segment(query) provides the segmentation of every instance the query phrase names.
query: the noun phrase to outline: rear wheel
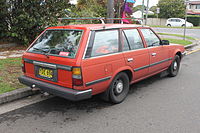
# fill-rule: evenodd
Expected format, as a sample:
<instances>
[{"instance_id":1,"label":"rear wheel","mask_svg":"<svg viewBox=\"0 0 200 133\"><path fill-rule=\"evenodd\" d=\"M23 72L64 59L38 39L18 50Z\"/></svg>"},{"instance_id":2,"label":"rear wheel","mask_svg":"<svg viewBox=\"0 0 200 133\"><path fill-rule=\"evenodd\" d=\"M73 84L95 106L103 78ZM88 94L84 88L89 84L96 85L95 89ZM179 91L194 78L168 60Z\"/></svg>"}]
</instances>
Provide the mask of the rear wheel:
<instances>
[{"instance_id":1,"label":"rear wheel","mask_svg":"<svg viewBox=\"0 0 200 133\"><path fill-rule=\"evenodd\" d=\"M169 24L166 25L169 27L171 27L171 25Z\"/></svg>"},{"instance_id":2,"label":"rear wheel","mask_svg":"<svg viewBox=\"0 0 200 133\"><path fill-rule=\"evenodd\" d=\"M108 87L109 93L109 98L110 102L117 104L117 103L121 103L126 97L129 91L129 79L126 73L122 72L118 74L113 80L109 88Z\"/></svg>"},{"instance_id":3,"label":"rear wheel","mask_svg":"<svg viewBox=\"0 0 200 133\"><path fill-rule=\"evenodd\" d=\"M177 54L174 58L174 59L172 63L169 67L168 70L170 78L171 77L175 77L178 73L180 66L180 58Z\"/></svg>"}]
</instances>

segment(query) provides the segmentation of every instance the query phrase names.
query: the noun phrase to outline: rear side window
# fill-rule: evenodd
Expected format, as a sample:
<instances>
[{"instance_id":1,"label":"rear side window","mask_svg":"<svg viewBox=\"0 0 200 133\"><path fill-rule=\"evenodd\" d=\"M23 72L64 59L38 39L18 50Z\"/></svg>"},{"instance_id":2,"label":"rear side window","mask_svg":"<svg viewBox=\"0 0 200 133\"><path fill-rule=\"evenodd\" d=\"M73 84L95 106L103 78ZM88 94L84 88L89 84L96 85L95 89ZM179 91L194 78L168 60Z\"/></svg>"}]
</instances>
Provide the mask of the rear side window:
<instances>
[{"instance_id":1,"label":"rear side window","mask_svg":"<svg viewBox=\"0 0 200 133\"><path fill-rule=\"evenodd\" d=\"M130 29L128 30L123 30L124 36L124 46L123 51L126 51L128 47L127 48L127 44L130 46L131 50L139 49L144 48L144 46L141 38L139 33L137 29Z\"/></svg>"},{"instance_id":2,"label":"rear side window","mask_svg":"<svg viewBox=\"0 0 200 133\"><path fill-rule=\"evenodd\" d=\"M147 47L159 46L160 44L160 40L155 34L152 30L148 29L141 29L141 31L144 37L147 44Z\"/></svg>"},{"instance_id":3,"label":"rear side window","mask_svg":"<svg viewBox=\"0 0 200 133\"><path fill-rule=\"evenodd\" d=\"M43 33L34 43L30 49L29 48L28 52L31 52L43 54L47 54L55 56L62 56L71 58L75 58L75 56L77 52L80 41L82 34L83 31L81 30L77 30L65 29L67 30L60 29L57 29L53 30L48 30Z\"/></svg>"},{"instance_id":4,"label":"rear side window","mask_svg":"<svg viewBox=\"0 0 200 133\"><path fill-rule=\"evenodd\" d=\"M119 48L119 34L118 30L109 30L107 31L97 31L95 34L93 45L91 53L91 57L97 57L95 56L105 55L118 52Z\"/></svg>"}]
</instances>

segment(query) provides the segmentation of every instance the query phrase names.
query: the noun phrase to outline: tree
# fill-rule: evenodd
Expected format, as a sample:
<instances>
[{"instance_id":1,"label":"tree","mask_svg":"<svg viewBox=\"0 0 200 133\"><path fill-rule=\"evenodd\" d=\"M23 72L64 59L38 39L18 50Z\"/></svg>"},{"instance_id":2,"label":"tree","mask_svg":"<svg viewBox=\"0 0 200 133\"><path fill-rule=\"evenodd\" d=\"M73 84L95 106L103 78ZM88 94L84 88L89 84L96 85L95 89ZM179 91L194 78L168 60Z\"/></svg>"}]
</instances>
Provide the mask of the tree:
<instances>
[{"instance_id":1,"label":"tree","mask_svg":"<svg viewBox=\"0 0 200 133\"><path fill-rule=\"evenodd\" d=\"M133 8L133 12L135 12L139 10L142 10L143 6L142 5L138 5L134 7ZM146 10L146 8L148 7L144 6L144 10Z\"/></svg>"},{"instance_id":2,"label":"tree","mask_svg":"<svg viewBox=\"0 0 200 133\"><path fill-rule=\"evenodd\" d=\"M159 9L160 7L160 12L159 17L163 18L167 18L176 17L180 18L184 17L185 13L185 7L184 0L160 0L158 4Z\"/></svg>"},{"instance_id":3,"label":"tree","mask_svg":"<svg viewBox=\"0 0 200 133\"><path fill-rule=\"evenodd\" d=\"M75 10L75 11L78 15L80 17L102 17L106 16L107 0L78 0L77 7Z\"/></svg>"},{"instance_id":4,"label":"tree","mask_svg":"<svg viewBox=\"0 0 200 133\"><path fill-rule=\"evenodd\" d=\"M8 12L8 8L6 2L7 1L1 0L0 1L0 10L1 8L0 15L0 39L2 39L7 35L8 31L8 24L7 20Z\"/></svg>"},{"instance_id":5,"label":"tree","mask_svg":"<svg viewBox=\"0 0 200 133\"><path fill-rule=\"evenodd\" d=\"M62 17L66 14L65 13L64 9L68 8L70 5L68 4L70 0L38 0L10 0L6 2L6 6L7 6L5 10L8 11L7 16L2 19L8 23L6 24L10 26L7 29L7 37L11 37L25 45L29 44L37 35L47 27L52 26L56 26L58 22L58 17Z\"/></svg>"},{"instance_id":6,"label":"tree","mask_svg":"<svg viewBox=\"0 0 200 133\"><path fill-rule=\"evenodd\" d=\"M155 13L156 15L157 8L159 7L155 6L152 6L149 10Z\"/></svg>"}]
</instances>

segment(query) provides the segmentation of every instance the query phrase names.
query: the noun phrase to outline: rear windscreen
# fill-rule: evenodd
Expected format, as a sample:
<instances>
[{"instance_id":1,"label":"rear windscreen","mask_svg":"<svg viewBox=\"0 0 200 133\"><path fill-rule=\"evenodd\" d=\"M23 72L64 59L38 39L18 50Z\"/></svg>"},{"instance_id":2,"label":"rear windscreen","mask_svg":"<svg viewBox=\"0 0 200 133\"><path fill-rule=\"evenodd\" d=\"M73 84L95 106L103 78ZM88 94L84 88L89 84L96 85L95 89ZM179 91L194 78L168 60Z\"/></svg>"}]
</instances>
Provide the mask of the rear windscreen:
<instances>
[{"instance_id":1,"label":"rear windscreen","mask_svg":"<svg viewBox=\"0 0 200 133\"><path fill-rule=\"evenodd\" d=\"M62 30L56 29L54 30L48 30L43 33L33 44L32 47L27 51L41 54L60 56L72 58L75 58L78 48L82 34L83 31L81 30Z\"/></svg>"}]
</instances>

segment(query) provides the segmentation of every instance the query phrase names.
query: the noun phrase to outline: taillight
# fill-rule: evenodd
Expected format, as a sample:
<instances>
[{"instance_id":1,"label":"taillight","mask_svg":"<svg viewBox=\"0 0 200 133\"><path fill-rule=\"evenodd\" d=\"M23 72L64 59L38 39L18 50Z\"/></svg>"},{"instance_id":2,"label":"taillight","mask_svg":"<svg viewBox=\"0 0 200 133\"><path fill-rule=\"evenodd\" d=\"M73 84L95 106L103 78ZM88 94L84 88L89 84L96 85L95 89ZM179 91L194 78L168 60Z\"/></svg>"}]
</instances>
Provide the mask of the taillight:
<instances>
[{"instance_id":1,"label":"taillight","mask_svg":"<svg viewBox=\"0 0 200 133\"><path fill-rule=\"evenodd\" d=\"M79 67L73 67L72 70L72 75L73 85L76 86L82 86L83 84L82 76L81 72L81 68Z\"/></svg>"},{"instance_id":2,"label":"taillight","mask_svg":"<svg viewBox=\"0 0 200 133\"><path fill-rule=\"evenodd\" d=\"M25 72L25 63L23 59L22 60L22 72L26 73Z\"/></svg>"}]
</instances>

